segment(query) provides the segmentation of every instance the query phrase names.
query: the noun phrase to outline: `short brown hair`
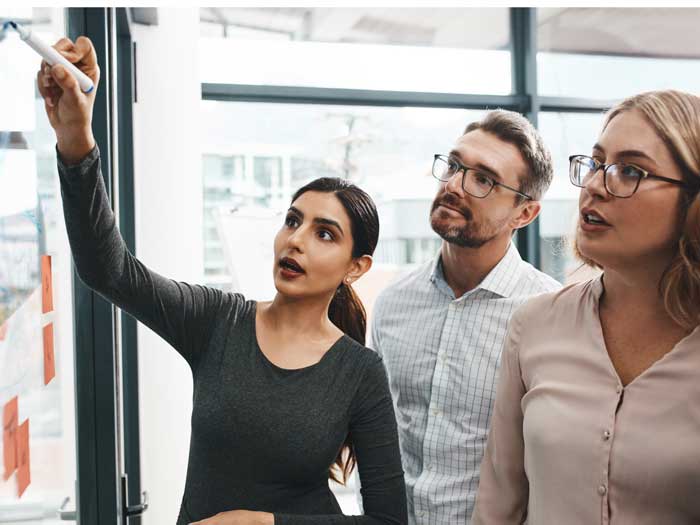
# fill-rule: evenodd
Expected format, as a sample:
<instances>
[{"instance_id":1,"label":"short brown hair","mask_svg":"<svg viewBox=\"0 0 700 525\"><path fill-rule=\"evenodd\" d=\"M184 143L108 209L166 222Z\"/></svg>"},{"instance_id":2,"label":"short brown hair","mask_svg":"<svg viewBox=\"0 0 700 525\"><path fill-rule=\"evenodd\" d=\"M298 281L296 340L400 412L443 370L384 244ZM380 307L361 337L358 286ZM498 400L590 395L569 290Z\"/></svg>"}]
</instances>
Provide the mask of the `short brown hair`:
<instances>
[{"instance_id":1,"label":"short brown hair","mask_svg":"<svg viewBox=\"0 0 700 525\"><path fill-rule=\"evenodd\" d=\"M528 167L528 171L522 179L520 191L529 196L534 200L540 200L551 184L553 177L553 168L551 155L549 150L545 145L539 133L531 123L519 113L501 109L497 109L488 112L481 120L470 123L465 129L464 134L477 130L481 130L492 134L502 140L515 146L520 152Z\"/></svg>"}]
</instances>

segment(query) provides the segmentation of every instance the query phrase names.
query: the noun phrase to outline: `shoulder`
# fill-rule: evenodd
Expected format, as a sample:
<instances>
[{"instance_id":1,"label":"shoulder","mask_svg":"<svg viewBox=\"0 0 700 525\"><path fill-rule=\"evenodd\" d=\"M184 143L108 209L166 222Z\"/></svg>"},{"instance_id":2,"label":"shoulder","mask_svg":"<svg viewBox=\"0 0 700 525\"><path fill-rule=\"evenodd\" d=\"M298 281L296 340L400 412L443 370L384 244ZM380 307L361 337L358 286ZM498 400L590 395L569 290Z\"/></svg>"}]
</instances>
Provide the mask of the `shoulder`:
<instances>
[{"instance_id":1,"label":"shoulder","mask_svg":"<svg viewBox=\"0 0 700 525\"><path fill-rule=\"evenodd\" d=\"M510 326L541 326L545 323L555 322L558 317L572 315L583 307L585 301L593 292L596 279L568 285L555 290L533 296L516 309L511 319Z\"/></svg>"},{"instance_id":2,"label":"shoulder","mask_svg":"<svg viewBox=\"0 0 700 525\"><path fill-rule=\"evenodd\" d=\"M360 369L365 369L382 363L382 357L374 350L356 341L349 336L345 335L346 347L345 355L347 355L352 363L352 366L358 367Z\"/></svg>"},{"instance_id":3,"label":"shoulder","mask_svg":"<svg viewBox=\"0 0 700 525\"><path fill-rule=\"evenodd\" d=\"M387 372L382 357L375 351L354 341L346 354L351 357L346 360L345 375L353 384L348 391L352 392L351 419L355 417L363 417L362 414L376 414L376 409L380 406L386 406L391 407L391 397Z\"/></svg>"},{"instance_id":4,"label":"shoulder","mask_svg":"<svg viewBox=\"0 0 700 525\"><path fill-rule=\"evenodd\" d=\"M435 263L434 260L430 260L411 270L401 274L386 286L378 295L374 305L375 312L379 310L384 305L402 301L409 295L415 294L421 290L429 279L432 268Z\"/></svg>"},{"instance_id":5,"label":"shoulder","mask_svg":"<svg viewBox=\"0 0 700 525\"><path fill-rule=\"evenodd\" d=\"M562 284L551 276L537 269L527 262L523 261L521 271L521 286L524 292L530 295L556 292L562 289Z\"/></svg>"},{"instance_id":6,"label":"shoulder","mask_svg":"<svg viewBox=\"0 0 700 525\"><path fill-rule=\"evenodd\" d=\"M367 381L372 381L372 377L376 378L378 372L384 373L384 365L382 357L374 350L358 342L346 335L345 338L346 343L341 365L346 376L354 376L356 381L363 383Z\"/></svg>"},{"instance_id":7,"label":"shoulder","mask_svg":"<svg viewBox=\"0 0 700 525\"><path fill-rule=\"evenodd\" d=\"M221 313L227 318L229 322L235 322L247 318L255 313L257 301L252 300L248 300L245 296L240 293L230 292L226 292L213 288L208 288L209 292L218 295Z\"/></svg>"}]
</instances>

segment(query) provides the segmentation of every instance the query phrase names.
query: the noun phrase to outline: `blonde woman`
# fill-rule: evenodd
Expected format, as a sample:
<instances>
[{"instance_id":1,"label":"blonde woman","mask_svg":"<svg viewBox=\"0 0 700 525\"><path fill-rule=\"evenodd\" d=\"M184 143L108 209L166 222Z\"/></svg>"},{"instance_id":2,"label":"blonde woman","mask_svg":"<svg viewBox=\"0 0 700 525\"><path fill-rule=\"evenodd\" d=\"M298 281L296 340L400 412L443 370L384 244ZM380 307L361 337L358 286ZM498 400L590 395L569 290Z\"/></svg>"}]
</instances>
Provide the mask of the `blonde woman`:
<instances>
[{"instance_id":1,"label":"blonde woman","mask_svg":"<svg viewBox=\"0 0 700 525\"><path fill-rule=\"evenodd\" d=\"M575 249L585 263L602 269L601 277L532 299L516 312L511 321L502 359L499 386L472 524L522 524L690 525L700 523L700 262L700 97L675 91L644 92L621 103L606 114L603 129L590 154L570 157L570 181L581 188Z\"/></svg>"}]
</instances>

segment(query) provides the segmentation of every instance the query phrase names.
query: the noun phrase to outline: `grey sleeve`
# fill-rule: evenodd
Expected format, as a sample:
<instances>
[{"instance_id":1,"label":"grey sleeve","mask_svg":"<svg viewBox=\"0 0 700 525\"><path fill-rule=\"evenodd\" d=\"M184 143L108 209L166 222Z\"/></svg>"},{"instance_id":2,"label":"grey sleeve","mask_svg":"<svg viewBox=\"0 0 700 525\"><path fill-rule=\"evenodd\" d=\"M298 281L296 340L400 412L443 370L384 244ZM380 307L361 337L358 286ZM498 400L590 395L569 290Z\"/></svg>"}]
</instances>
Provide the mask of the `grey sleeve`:
<instances>
[{"instance_id":1,"label":"grey sleeve","mask_svg":"<svg viewBox=\"0 0 700 525\"><path fill-rule=\"evenodd\" d=\"M203 349L207 347L216 315L227 307L239 309L244 301L242 297L223 293L219 290L172 280L164 277L151 270L129 252L120 233L109 201L101 171L99 150L97 146L76 165L66 166L56 151L66 227L75 265L79 276L86 285L157 333L169 343L194 367Z\"/></svg>"},{"instance_id":2,"label":"grey sleeve","mask_svg":"<svg viewBox=\"0 0 700 525\"><path fill-rule=\"evenodd\" d=\"M361 490L365 515L359 516L329 515L314 515L310 516L275 514L275 525L313 525L317 524L340 525L402 525L407 523L407 507L404 476L400 456L397 426L386 373L383 362L378 356L373 356L353 403L350 425L350 435L356 455L360 478L362 486Z\"/></svg>"}]
</instances>

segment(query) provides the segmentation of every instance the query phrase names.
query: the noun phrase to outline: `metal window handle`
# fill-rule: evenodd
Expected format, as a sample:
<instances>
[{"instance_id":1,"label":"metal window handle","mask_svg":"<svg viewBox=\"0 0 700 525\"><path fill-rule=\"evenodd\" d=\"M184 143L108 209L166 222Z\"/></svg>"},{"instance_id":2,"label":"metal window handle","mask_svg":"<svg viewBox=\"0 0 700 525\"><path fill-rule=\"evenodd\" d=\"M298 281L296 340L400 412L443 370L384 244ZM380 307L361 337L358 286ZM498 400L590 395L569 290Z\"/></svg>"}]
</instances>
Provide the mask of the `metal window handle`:
<instances>
[{"instance_id":1,"label":"metal window handle","mask_svg":"<svg viewBox=\"0 0 700 525\"><path fill-rule=\"evenodd\" d=\"M69 511L65 509L67 505L70 500L70 497L66 497L57 512L59 519L63 521L77 521L77 514L76 510Z\"/></svg>"},{"instance_id":2,"label":"metal window handle","mask_svg":"<svg viewBox=\"0 0 700 525\"><path fill-rule=\"evenodd\" d=\"M141 502L136 505L128 505L128 496L129 492L128 487L128 476L124 473L121 478L122 486L121 495L122 509L124 509L122 513L122 519L121 523L124 525L128 524L128 518L134 516L140 515L148 509L149 505L148 492L144 490L141 494Z\"/></svg>"},{"instance_id":3,"label":"metal window handle","mask_svg":"<svg viewBox=\"0 0 700 525\"><path fill-rule=\"evenodd\" d=\"M148 492L143 490L142 495L141 503L136 505L127 506L125 513L127 517L139 515L146 511L149 505L148 496Z\"/></svg>"}]
</instances>

